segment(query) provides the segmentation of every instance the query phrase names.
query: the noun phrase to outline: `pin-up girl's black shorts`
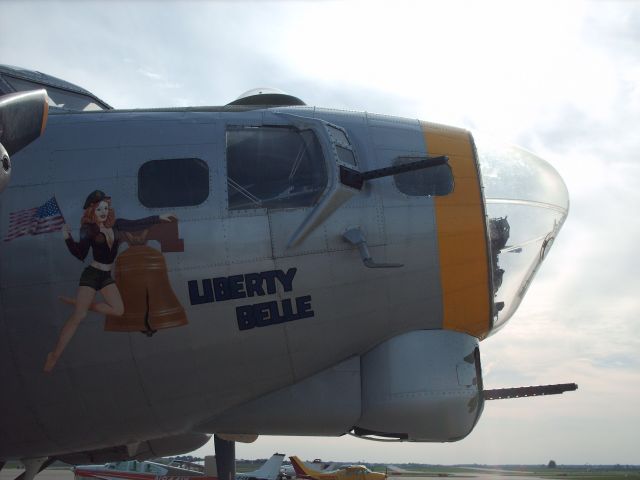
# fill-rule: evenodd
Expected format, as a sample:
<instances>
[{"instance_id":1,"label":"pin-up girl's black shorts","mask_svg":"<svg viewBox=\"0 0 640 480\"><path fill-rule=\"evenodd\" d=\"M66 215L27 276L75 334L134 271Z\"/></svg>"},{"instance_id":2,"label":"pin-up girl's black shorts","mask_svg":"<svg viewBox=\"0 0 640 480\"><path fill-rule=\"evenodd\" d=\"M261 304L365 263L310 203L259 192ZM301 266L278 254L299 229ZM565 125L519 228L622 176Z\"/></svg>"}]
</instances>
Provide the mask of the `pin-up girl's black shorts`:
<instances>
[{"instance_id":1,"label":"pin-up girl's black shorts","mask_svg":"<svg viewBox=\"0 0 640 480\"><path fill-rule=\"evenodd\" d=\"M87 266L80 277L79 286L86 286L98 291L111 284L115 283L111 275L110 271L105 272L92 266Z\"/></svg>"}]
</instances>

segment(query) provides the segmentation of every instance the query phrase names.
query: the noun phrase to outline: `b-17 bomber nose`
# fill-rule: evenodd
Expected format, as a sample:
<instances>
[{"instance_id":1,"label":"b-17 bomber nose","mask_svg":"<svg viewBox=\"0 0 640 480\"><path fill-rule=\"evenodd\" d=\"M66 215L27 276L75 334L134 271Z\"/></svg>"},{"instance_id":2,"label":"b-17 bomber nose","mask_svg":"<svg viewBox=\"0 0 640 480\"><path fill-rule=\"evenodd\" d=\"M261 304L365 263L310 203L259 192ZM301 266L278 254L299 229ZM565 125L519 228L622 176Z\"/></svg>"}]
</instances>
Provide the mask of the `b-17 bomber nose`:
<instances>
[{"instance_id":1,"label":"b-17 bomber nose","mask_svg":"<svg viewBox=\"0 0 640 480\"><path fill-rule=\"evenodd\" d=\"M476 143L484 194L489 242L490 267L493 286L493 332L500 328L514 313L524 296L535 273L546 256L568 213L569 207L569 195L565 184L558 172L547 162L534 154L516 146L496 144L478 137Z\"/></svg>"}]
</instances>

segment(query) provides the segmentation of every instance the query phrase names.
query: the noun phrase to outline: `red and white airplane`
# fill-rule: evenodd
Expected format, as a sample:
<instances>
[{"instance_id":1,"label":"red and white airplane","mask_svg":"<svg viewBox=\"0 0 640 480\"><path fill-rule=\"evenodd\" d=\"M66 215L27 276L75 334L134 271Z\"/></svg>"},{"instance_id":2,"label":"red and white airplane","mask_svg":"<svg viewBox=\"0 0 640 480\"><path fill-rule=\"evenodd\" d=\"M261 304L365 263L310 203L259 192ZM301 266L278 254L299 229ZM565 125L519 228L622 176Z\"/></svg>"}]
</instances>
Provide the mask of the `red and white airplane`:
<instances>
[{"instance_id":1,"label":"red and white airplane","mask_svg":"<svg viewBox=\"0 0 640 480\"><path fill-rule=\"evenodd\" d=\"M139 461L135 460L109 463L102 465L82 465L74 468L75 480L217 480L217 474L215 456L206 456L204 465L188 461L174 460L167 464L153 461ZM236 474L236 480L277 480L280 474L280 468L284 458L284 454L275 453L259 468L254 471L240 473Z\"/></svg>"}]
</instances>

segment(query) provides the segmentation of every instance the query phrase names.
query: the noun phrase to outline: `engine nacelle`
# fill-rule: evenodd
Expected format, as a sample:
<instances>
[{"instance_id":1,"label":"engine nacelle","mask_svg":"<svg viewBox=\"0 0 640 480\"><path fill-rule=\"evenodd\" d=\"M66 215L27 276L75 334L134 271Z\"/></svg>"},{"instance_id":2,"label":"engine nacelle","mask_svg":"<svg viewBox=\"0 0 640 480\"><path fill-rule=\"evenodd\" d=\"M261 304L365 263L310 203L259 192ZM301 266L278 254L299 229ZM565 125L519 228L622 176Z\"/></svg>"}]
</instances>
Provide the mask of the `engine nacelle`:
<instances>
[{"instance_id":1,"label":"engine nacelle","mask_svg":"<svg viewBox=\"0 0 640 480\"><path fill-rule=\"evenodd\" d=\"M337 365L295 384L229 410L199 425L197 430L211 433L246 434L337 436L353 431L356 436L381 436L410 441L444 442L458 440L469 434L479 418L483 405L481 371L477 338L465 334L441 330L409 332L386 341L360 357L352 357Z\"/></svg>"},{"instance_id":2,"label":"engine nacelle","mask_svg":"<svg viewBox=\"0 0 640 480\"><path fill-rule=\"evenodd\" d=\"M11 174L11 164L10 155L14 155L39 137L44 131L47 122L48 114L47 93L45 89L22 92L18 92L0 96L0 193L8 186Z\"/></svg>"},{"instance_id":3,"label":"engine nacelle","mask_svg":"<svg viewBox=\"0 0 640 480\"><path fill-rule=\"evenodd\" d=\"M10 181L11 173L11 163L10 158L5 148L0 143L0 194L7 187Z\"/></svg>"}]
</instances>

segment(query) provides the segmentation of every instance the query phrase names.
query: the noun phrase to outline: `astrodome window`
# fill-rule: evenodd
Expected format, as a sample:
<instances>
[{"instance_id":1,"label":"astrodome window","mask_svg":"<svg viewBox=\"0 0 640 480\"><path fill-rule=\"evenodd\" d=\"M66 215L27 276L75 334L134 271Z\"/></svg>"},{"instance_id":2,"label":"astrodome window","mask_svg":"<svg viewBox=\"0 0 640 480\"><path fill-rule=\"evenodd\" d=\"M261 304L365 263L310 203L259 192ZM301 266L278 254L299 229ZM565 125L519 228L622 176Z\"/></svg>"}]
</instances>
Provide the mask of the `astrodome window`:
<instances>
[{"instance_id":1,"label":"astrodome window","mask_svg":"<svg viewBox=\"0 0 640 480\"><path fill-rule=\"evenodd\" d=\"M289 208L310 206L315 204L327 185L327 172L321 146L315 134L310 130L300 130L288 127L238 127L227 130L227 176L229 209L234 210L262 208Z\"/></svg>"},{"instance_id":2,"label":"astrodome window","mask_svg":"<svg viewBox=\"0 0 640 480\"><path fill-rule=\"evenodd\" d=\"M176 159L153 160L143 164L138 171L138 196L141 203L148 208L194 206L202 203L209 197L209 169L207 163L197 158L180 158Z\"/></svg>"},{"instance_id":3,"label":"astrodome window","mask_svg":"<svg viewBox=\"0 0 640 480\"><path fill-rule=\"evenodd\" d=\"M447 163L428 168L401 173L393 176L396 187L399 191L408 196L443 196L453 192L454 182L453 175L450 167ZM400 157L394 163L394 165L400 165L415 162L417 158L405 157Z\"/></svg>"}]
</instances>

